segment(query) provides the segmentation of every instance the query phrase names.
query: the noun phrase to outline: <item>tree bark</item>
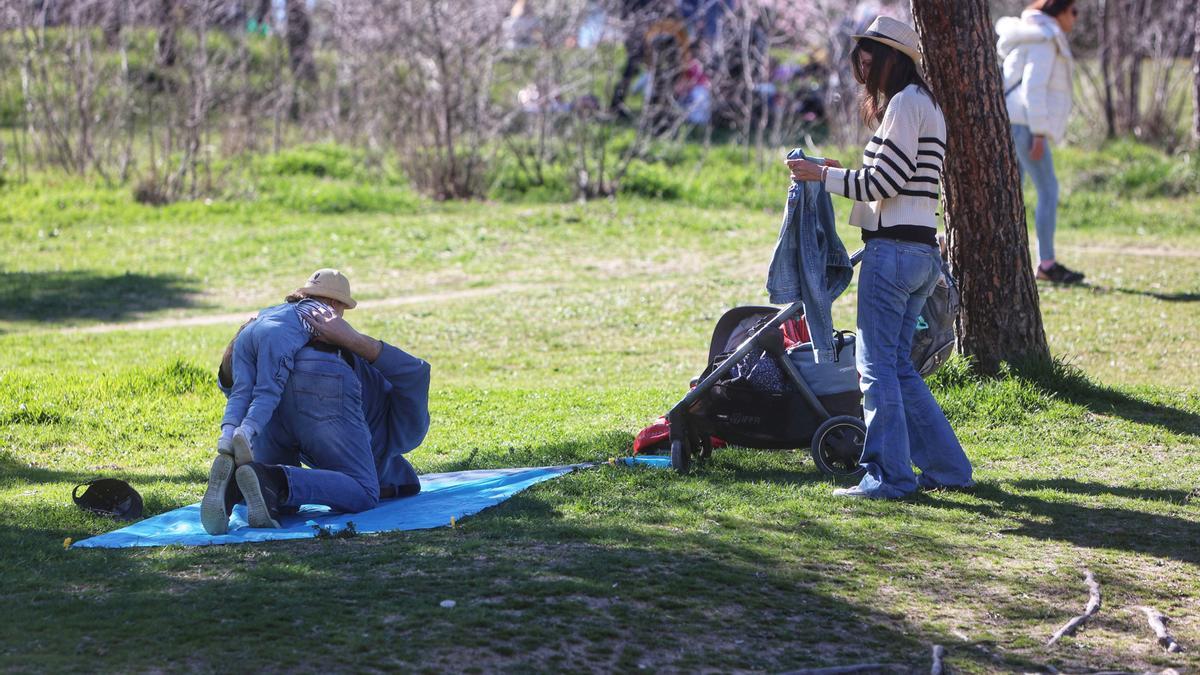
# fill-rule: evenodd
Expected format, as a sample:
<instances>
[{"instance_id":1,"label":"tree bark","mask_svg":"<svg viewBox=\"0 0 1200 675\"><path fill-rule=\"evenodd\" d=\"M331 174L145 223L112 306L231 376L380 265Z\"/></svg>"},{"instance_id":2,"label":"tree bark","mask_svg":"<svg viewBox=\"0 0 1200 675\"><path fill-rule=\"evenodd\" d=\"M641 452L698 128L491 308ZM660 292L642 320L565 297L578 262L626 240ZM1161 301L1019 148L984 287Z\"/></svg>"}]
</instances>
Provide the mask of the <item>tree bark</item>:
<instances>
[{"instance_id":1,"label":"tree bark","mask_svg":"<svg viewBox=\"0 0 1200 675\"><path fill-rule=\"evenodd\" d=\"M1099 58L1103 85L1104 109L1106 128L1106 138L1111 139L1115 138L1117 132L1113 99L1113 91L1112 68L1114 32L1111 27L1111 13L1109 8L1110 0L1100 0L1099 28Z\"/></svg>"},{"instance_id":2,"label":"tree bark","mask_svg":"<svg viewBox=\"0 0 1200 675\"><path fill-rule=\"evenodd\" d=\"M1030 257L1022 192L994 47L997 38L990 22L986 0L911 0L912 12L921 41L927 79L946 117L948 141L944 172L945 215L952 264L963 292L958 330L959 351L975 359L976 368L994 374L1002 362L1049 358Z\"/></svg>"},{"instance_id":3,"label":"tree bark","mask_svg":"<svg viewBox=\"0 0 1200 675\"><path fill-rule=\"evenodd\" d=\"M286 37L289 56L289 64L293 74L297 81L308 82L315 80L316 75L311 53L310 41L311 23L306 6L305 0L286 0L286 8L287 30Z\"/></svg>"},{"instance_id":4,"label":"tree bark","mask_svg":"<svg viewBox=\"0 0 1200 675\"><path fill-rule=\"evenodd\" d=\"M1195 3L1194 8L1193 33L1193 57L1192 61L1193 81L1193 139L1196 146L1200 148L1200 3Z\"/></svg>"},{"instance_id":5,"label":"tree bark","mask_svg":"<svg viewBox=\"0 0 1200 675\"><path fill-rule=\"evenodd\" d=\"M157 21L158 27L158 35L156 47L156 62L159 67L171 67L175 65L177 56L176 33L178 21L176 0L159 0Z\"/></svg>"},{"instance_id":6,"label":"tree bark","mask_svg":"<svg viewBox=\"0 0 1200 675\"><path fill-rule=\"evenodd\" d=\"M102 31L105 44L108 48L112 49L117 47L119 43L121 31L123 27L124 19L123 14L124 6L124 2L112 2L104 8L104 14L102 22Z\"/></svg>"},{"instance_id":7,"label":"tree bark","mask_svg":"<svg viewBox=\"0 0 1200 675\"><path fill-rule=\"evenodd\" d=\"M271 0L259 0L252 15L252 18L257 26L261 26L266 23L271 7Z\"/></svg>"}]
</instances>

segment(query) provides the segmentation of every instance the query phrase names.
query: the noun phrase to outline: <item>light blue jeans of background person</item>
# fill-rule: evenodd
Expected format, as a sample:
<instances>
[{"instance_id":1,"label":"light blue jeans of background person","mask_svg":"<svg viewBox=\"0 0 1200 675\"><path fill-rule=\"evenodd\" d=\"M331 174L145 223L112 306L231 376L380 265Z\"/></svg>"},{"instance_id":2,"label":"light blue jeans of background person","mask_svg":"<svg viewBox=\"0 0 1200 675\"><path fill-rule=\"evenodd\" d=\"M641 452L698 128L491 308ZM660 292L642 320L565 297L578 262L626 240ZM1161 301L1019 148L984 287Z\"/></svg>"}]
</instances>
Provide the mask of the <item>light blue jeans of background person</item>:
<instances>
[{"instance_id":1,"label":"light blue jeans of background person","mask_svg":"<svg viewBox=\"0 0 1200 675\"><path fill-rule=\"evenodd\" d=\"M303 349L296 355L291 376L283 390L280 403L269 423L255 442L254 460L267 464L282 465L288 480L288 494L281 507L298 507L304 504L326 505L336 511L354 513L375 507L379 499L379 482L371 444L371 436L364 417L360 382L354 370L337 354L310 348ZM301 463L313 468L300 468Z\"/></svg>"},{"instance_id":2,"label":"light blue jeans of background person","mask_svg":"<svg viewBox=\"0 0 1200 675\"><path fill-rule=\"evenodd\" d=\"M1045 145L1045 152L1040 161L1035 161L1030 157L1033 135L1027 125L1012 125L1012 136L1017 154L1022 183L1026 174L1031 177L1037 194L1037 202L1035 210L1035 227L1040 261L1055 260L1054 241L1059 195L1059 186L1054 169L1049 139Z\"/></svg>"},{"instance_id":3,"label":"light blue jeans of background person","mask_svg":"<svg viewBox=\"0 0 1200 675\"><path fill-rule=\"evenodd\" d=\"M860 483L860 489L874 497L899 498L913 494L918 488L959 487L973 486L971 465L944 414L911 361L912 344L918 317L942 270L938 248L922 244L879 238L868 241L860 268L856 357L864 403L867 431L861 460L867 471ZM919 483L911 465L915 464L922 472Z\"/></svg>"},{"instance_id":4,"label":"light blue jeans of background person","mask_svg":"<svg viewBox=\"0 0 1200 675\"><path fill-rule=\"evenodd\" d=\"M291 370L295 353L311 339L311 335L292 304L286 303L264 309L235 338L232 362L233 383L221 425L245 426L259 435L271 418L278 404Z\"/></svg>"}]
</instances>

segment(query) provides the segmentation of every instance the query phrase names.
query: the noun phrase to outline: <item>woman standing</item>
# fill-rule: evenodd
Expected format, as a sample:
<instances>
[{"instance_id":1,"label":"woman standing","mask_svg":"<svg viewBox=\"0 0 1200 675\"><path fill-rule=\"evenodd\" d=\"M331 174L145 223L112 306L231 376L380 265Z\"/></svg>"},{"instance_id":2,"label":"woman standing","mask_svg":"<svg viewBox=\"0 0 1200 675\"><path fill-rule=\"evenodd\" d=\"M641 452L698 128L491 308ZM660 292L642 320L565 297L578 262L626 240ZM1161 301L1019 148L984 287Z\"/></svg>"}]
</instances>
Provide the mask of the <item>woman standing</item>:
<instances>
[{"instance_id":1,"label":"woman standing","mask_svg":"<svg viewBox=\"0 0 1200 675\"><path fill-rule=\"evenodd\" d=\"M903 498L922 488L973 486L971 465L939 405L912 364L910 356L918 316L942 271L936 237L939 182L946 150L945 118L920 74L917 35L909 25L887 17L879 17L858 40L850 58L856 78L864 87L862 110L865 122L879 127L865 149L862 169L847 171L832 161L823 166L804 159L787 161L795 180L822 180L827 191L855 200L850 224L862 228L866 251L860 267L856 356L863 394L867 432L861 461L867 472L857 487L833 492L844 497ZM914 463L922 470L919 481L912 468Z\"/></svg>"},{"instance_id":2,"label":"woman standing","mask_svg":"<svg viewBox=\"0 0 1200 675\"><path fill-rule=\"evenodd\" d=\"M999 38L997 48L1002 59L1006 103L1022 177L1030 174L1037 193L1035 224L1040 262L1036 273L1037 279L1061 283L1080 283L1085 276L1056 262L1054 246L1058 200L1058 186L1049 144L1063 140L1072 104L1072 79L1073 61L1066 35L1072 30L1079 12L1075 0L1037 0L1022 13L1021 18L1004 17L995 25Z\"/></svg>"}]
</instances>

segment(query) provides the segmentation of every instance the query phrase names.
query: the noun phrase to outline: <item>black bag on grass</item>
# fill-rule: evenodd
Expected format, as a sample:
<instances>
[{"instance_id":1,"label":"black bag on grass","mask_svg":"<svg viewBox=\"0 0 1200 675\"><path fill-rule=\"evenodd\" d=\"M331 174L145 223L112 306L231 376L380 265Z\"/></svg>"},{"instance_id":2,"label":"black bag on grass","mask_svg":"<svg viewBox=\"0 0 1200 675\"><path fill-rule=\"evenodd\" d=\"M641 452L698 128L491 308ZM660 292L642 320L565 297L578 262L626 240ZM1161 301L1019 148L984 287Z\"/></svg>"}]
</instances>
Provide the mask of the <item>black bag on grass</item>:
<instances>
[{"instance_id":1,"label":"black bag on grass","mask_svg":"<svg viewBox=\"0 0 1200 675\"><path fill-rule=\"evenodd\" d=\"M101 478L76 485L72 493L73 502L83 510L100 515L112 517L118 520L134 520L140 518L143 512L143 500L139 493L125 481L111 478ZM83 493L79 495L79 488L87 486Z\"/></svg>"}]
</instances>

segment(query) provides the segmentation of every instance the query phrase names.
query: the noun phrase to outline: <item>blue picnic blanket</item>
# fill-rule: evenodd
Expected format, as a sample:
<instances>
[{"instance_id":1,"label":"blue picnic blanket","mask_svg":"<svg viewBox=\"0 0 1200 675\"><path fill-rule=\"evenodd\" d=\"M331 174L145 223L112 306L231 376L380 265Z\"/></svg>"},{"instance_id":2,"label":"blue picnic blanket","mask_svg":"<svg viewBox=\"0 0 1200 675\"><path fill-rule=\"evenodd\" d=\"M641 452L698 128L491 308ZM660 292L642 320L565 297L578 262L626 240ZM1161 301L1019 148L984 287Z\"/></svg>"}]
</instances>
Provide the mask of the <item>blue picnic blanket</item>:
<instances>
[{"instance_id":1,"label":"blue picnic blanket","mask_svg":"<svg viewBox=\"0 0 1200 675\"><path fill-rule=\"evenodd\" d=\"M196 546L314 538L319 528L331 534L346 528L351 521L360 534L442 527L502 502L533 485L591 465L590 464L543 467L477 470L421 475L422 492L412 497L383 501L375 508L355 514L332 513L324 506L309 505L302 507L297 514L280 518L281 529L256 529L247 527L245 506L235 506L228 534L215 536L206 533L201 524L199 502L137 522L127 527L74 543L71 548L118 548L175 545ZM661 457L622 458L622 463L630 465L669 466L669 458Z\"/></svg>"}]
</instances>

